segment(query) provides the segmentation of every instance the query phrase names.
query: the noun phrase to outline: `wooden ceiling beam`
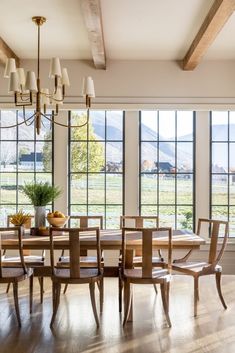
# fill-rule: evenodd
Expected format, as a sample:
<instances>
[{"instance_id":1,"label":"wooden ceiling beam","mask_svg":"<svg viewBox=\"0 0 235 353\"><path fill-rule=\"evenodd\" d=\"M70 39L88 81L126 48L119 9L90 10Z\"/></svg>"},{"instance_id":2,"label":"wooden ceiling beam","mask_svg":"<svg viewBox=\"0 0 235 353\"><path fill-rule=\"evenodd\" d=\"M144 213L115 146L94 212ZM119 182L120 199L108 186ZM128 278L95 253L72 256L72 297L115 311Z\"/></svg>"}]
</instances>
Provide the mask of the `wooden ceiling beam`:
<instances>
[{"instance_id":1,"label":"wooden ceiling beam","mask_svg":"<svg viewBox=\"0 0 235 353\"><path fill-rule=\"evenodd\" d=\"M183 70L193 70L199 63L209 47L215 39L218 34L233 13L235 9L235 0L215 0L201 27L198 32L191 45L188 51L183 60L182 64Z\"/></svg>"},{"instance_id":2,"label":"wooden ceiling beam","mask_svg":"<svg viewBox=\"0 0 235 353\"><path fill-rule=\"evenodd\" d=\"M8 58L14 58L16 62L16 66L19 67L20 65L20 60L16 54L13 51L0 36L0 64L1 64L5 65Z\"/></svg>"},{"instance_id":3,"label":"wooden ceiling beam","mask_svg":"<svg viewBox=\"0 0 235 353\"><path fill-rule=\"evenodd\" d=\"M100 0L81 0L81 6L84 20L88 33L94 64L97 69L106 69L106 59L104 43L103 32L102 20L101 11Z\"/></svg>"}]
</instances>

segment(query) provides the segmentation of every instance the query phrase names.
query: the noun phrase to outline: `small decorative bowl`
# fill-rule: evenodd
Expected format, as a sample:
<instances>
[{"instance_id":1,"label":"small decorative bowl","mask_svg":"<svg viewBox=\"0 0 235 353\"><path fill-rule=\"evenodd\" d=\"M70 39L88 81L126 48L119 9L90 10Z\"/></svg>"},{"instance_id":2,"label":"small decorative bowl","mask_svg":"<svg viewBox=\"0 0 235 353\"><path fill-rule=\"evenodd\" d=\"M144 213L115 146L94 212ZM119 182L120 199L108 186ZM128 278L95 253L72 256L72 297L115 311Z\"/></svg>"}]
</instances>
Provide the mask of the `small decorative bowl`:
<instances>
[{"instance_id":1,"label":"small decorative bowl","mask_svg":"<svg viewBox=\"0 0 235 353\"><path fill-rule=\"evenodd\" d=\"M47 217L47 220L50 225L54 227L64 227L64 226L68 221L70 217L68 216L62 218L58 217Z\"/></svg>"}]
</instances>

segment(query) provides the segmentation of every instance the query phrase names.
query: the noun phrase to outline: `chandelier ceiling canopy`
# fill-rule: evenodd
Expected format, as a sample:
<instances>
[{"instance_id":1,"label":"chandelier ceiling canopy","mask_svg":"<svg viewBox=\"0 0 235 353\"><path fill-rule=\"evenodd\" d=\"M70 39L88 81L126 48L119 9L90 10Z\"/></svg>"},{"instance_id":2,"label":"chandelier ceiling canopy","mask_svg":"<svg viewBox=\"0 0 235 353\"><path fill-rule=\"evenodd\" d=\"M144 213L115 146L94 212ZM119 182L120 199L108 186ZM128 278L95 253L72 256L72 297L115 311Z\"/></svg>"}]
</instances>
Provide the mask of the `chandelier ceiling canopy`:
<instances>
[{"instance_id":1,"label":"chandelier ceiling canopy","mask_svg":"<svg viewBox=\"0 0 235 353\"><path fill-rule=\"evenodd\" d=\"M66 67L61 68L60 59L57 57L51 59L50 66L49 76L54 82L54 86L52 92L47 88L41 88L40 69L40 27L46 22L46 18L41 16L35 16L31 19L37 26L38 30L37 47L37 72L31 71L27 71L26 76L24 68L17 68L16 63L14 58L9 58L7 61L4 73L4 77L9 79L9 93L14 94L14 102L16 107L22 107L23 111L23 121L13 125L5 126L1 126L1 128L11 128L23 124L30 125L34 123L37 133L40 134L41 126L43 123L42 118L44 118L55 124L65 127L69 127L70 126L55 120L54 117L58 115L59 111L59 105L63 104L66 87L70 86L69 76ZM82 127L89 123L89 113L91 105L91 98L95 97L94 83L92 78L90 76L83 79L82 96L85 97L85 101L87 113L86 121L80 125L74 125L70 127ZM25 111L26 108L35 105L34 113L28 117ZM48 111L48 106L52 105L54 109L52 111Z\"/></svg>"}]
</instances>

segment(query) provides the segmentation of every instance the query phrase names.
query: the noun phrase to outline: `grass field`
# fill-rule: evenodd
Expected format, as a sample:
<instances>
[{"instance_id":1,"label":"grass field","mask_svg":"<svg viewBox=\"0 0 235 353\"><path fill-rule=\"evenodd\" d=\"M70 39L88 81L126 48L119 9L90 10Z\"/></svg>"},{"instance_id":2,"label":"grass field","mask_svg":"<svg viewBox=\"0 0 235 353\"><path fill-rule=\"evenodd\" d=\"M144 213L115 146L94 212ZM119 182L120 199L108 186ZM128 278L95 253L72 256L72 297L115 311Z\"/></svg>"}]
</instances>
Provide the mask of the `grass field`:
<instances>
[{"instance_id":1,"label":"grass field","mask_svg":"<svg viewBox=\"0 0 235 353\"><path fill-rule=\"evenodd\" d=\"M170 178L159 179L159 192L157 178L147 176L143 175L141 181L141 210L142 214L155 215L159 212L160 224L176 226L175 221L177 221L177 228L188 227L192 226L192 219L186 220L186 214L193 212L192 204L193 186L192 180L178 178L177 180ZM89 214L105 214L107 223L106 226L110 228L119 228L119 217L122 212L122 176L113 174L109 175L99 174L89 174L88 177L85 175L78 179L73 174L71 177L71 192L70 196L71 206L71 213L77 213L86 214L88 208ZM18 190L16 190L16 174L12 173L1 173L0 206L1 213L0 220L2 226L7 214L15 212L15 204L18 196L18 203L24 204L28 203L27 198ZM217 182L213 184L213 196L212 200L214 205L212 209L214 217L227 219L228 211L228 206L227 193L228 187L226 182ZM230 207L230 221L231 231L235 236L235 184L230 183L230 205L234 205ZM18 173L19 186L26 182L33 181L34 173ZM44 181L51 181L51 173L38 173L36 179ZM33 213L33 208L29 205L24 208ZM159 209L156 207L159 201Z\"/></svg>"}]
</instances>

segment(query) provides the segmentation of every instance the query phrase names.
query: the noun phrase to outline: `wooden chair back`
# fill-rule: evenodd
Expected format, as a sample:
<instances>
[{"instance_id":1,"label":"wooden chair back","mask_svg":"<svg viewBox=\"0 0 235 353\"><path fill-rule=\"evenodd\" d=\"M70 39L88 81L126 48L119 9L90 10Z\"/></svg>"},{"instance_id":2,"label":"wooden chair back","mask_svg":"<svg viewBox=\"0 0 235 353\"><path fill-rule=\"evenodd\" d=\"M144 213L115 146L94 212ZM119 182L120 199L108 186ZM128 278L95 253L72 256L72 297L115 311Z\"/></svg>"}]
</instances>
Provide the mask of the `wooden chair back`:
<instances>
[{"instance_id":1,"label":"wooden chair back","mask_svg":"<svg viewBox=\"0 0 235 353\"><path fill-rule=\"evenodd\" d=\"M202 227L204 225L208 226L209 235L211 239L209 253L209 258L208 262L211 264L217 264L221 258L224 252L226 245L228 237L228 223L227 221L199 218L198 223L197 235L201 235ZM219 236L221 236L220 232L222 227L223 227L222 234L223 240L221 248L219 252L217 250L218 244L218 240Z\"/></svg>"},{"instance_id":2,"label":"wooden chair back","mask_svg":"<svg viewBox=\"0 0 235 353\"><path fill-rule=\"evenodd\" d=\"M85 216L73 215L71 216L70 217L70 223L71 225L71 220L77 220L79 221L79 225L77 225L81 228L88 228L90 222L88 221L93 221L98 220L99 225L98 225L100 229L103 229L103 216L101 215L89 216Z\"/></svg>"},{"instance_id":3,"label":"wooden chair back","mask_svg":"<svg viewBox=\"0 0 235 353\"><path fill-rule=\"evenodd\" d=\"M52 273L54 274L55 265L54 254L54 236L64 235L62 236L68 235L69 245L68 247L69 251L69 256L70 260L69 265L70 273L70 277L74 279L80 279L80 272L81 268L80 263L81 249L80 242L81 238L85 235L84 232L91 232L96 238L95 248L97 253L97 265L98 273L101 274L101 258L100 235L100 231L99 227L79 228L62 228L50 227L50 254Z\"/></svg>"},{"instance_id":4,"label":"wooden chair back","mask_svg":"<svg viewBox=\"0 0 235 353\"><path fill-rule=\"evenodd\" d=\"M21 266L25 274L27 273L27 268L24 261L23 248L22 240L22 236L24 233L24 228L22 227L0 227L0 278L2 278L2 253L1 238L2 234L12 232L10 233L15 232L18 238L18 248L20 260L20 264L18 263L17 262L17 267Z\"/></svg>"},{"instance_id":5,"label":"wooden chair back","mask_svg":"<svg viewBox=\"0 0 235 353\"><path fill-rule=\"evenodd\" d=\"M30 229L32 226L32 222L34 218L34 215L30 215L29 219L28 220L24 225L25 230L26 229ZM12 227L13 225L12 223L11 225L10 219L12 216L13 215L7 215L7 227Z\"/></svg>"},{"instance_id":6,"label":"wooden chair back","mask_svg":"<svg viewBox=\"0 0 235 353\"><path fill-rule=\"evenodd\" d=\"M163 232L167 234L168 240L168 264L167 262L168 269L171 269L172 259L172 228L167 227L155 228L132 228L122 227L122 252L123 256L122 267L122 271L124 272L126 261L126 241L127 233L131 231L138 232L142 233L141 251L142 249L142 278L152 278L153 250L153 237L154 233L159 232Z\"/></svg>"},{"instance_id":7,"label":"wooden chair back","mask_svg":"<svg viewBox=\"0 0 235 353\"><path fill-rule=\"evenodd\" d=\"M123 215L121 216L120 217L120 228L126 227L128 225L126 224L129 220L129 224L131 222L133 222L134 225L130 227L143 228L145 227L145 221L153 221L156 228L158 228L159 224L159 220L158 216L135 216Z\"/></svg>"}]
</instances>

